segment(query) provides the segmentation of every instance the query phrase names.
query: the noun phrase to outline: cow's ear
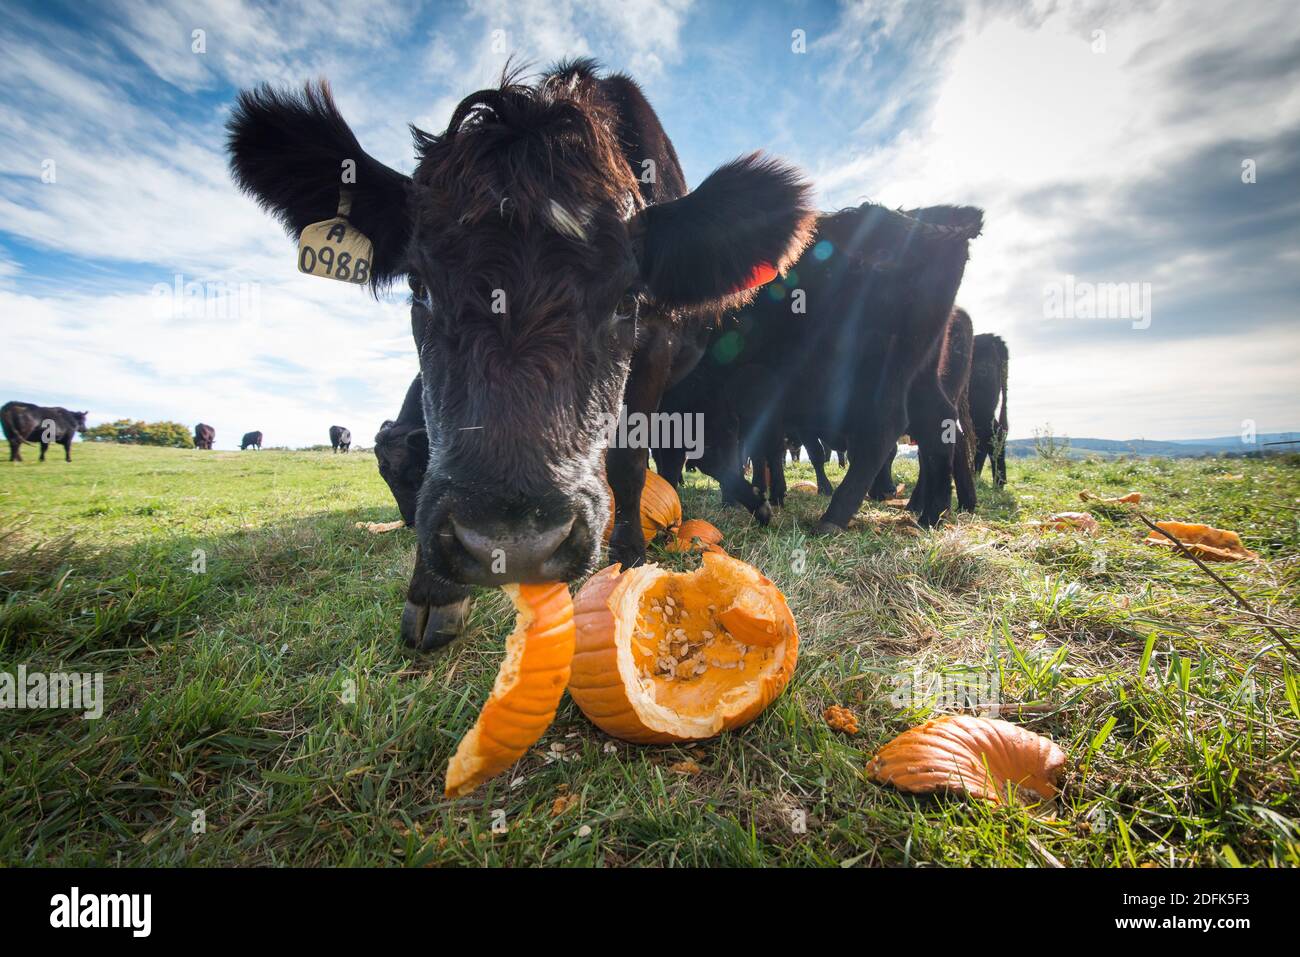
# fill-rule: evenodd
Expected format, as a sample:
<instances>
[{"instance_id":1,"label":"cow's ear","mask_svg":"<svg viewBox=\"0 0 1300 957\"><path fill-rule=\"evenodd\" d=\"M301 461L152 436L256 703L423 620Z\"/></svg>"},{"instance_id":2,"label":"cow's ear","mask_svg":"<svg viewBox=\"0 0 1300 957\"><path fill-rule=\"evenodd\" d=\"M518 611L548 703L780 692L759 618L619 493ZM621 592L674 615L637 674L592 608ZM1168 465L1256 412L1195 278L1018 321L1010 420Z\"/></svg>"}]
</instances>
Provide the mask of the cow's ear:
<instances>
[{"instance_id":1,"label":"cow's ear","mask_svg":"<svg viewBox=\"0 0 1300 957\"><path fill-rule=\"evenodd\" d=\"M631 225L643 281L656 302L667 307L734 307L751 299L755 289L784 272L798 257L811 237L816 212L811 205L811 187L795 168L776 159L755 153L723 165L687 196L642 210Z\"/></svg>"},{"instance_id":2,"label":"cow's ear","mask_svg":"<svg viewBox=\"0 0 1300 957\"><path fill-rule=\"evenodd\" d=\"M264 86L240 92L227 125L230 169L236 184L281 221L295 240L305 226L337 216L341 187L351 192L350 222L374 244L370 284L377 290L405 271L405 249L411 230L408 196L410 179L366 154L333 102L327 83L309 84L299 93Z\"/></svg>"}]
</instances>

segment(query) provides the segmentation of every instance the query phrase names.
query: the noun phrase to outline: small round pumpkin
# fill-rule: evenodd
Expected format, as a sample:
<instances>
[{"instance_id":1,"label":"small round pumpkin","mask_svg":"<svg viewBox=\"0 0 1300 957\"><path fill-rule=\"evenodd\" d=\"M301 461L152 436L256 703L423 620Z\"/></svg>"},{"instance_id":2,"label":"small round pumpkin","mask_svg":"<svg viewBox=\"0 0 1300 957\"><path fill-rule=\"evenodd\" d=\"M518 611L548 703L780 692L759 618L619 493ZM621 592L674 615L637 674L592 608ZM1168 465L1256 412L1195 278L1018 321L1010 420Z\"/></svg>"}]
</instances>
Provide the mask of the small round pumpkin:
<instances>
[{"instance_id":1,"label":"small round pumpkin","mask_svg":"<svg viewBox=\"0 0 1300 957\"><path fill-rule=\"evenodd\" d=\"M653 540L661 531L676 529L682 522L682 507L676 489L657 473L647 469L640 504L640 516L643 533L647 542ZM610 518L605 530L604 538L607 544L612 535L616 514L613 490L608 485L610 503Z\"/></svg>"},{"instance_id":2,"label":"small round pumpkin","mask_svg":"<svg viewBox=\"0 0 1300 957\"><path fill-rule=\"evenodd\" d=\"M692 519L683 522L677 529L675 537L666 545L667 550L674 552L705 551L720 550L718 546L723 539L723 533L705 519Z\"/></svg>"},{"instance_id":3,"label":"small round pumpkin","mask_svg":"<svg viewBox=\"0 0 1300 957\"><path fill-rule=\"evenodd\" d=\"M517 609L515 628L506 641L505 656L488 699L471 730L462 738L446 770L445 795L462 796L473 791L478 785L513 765L543 735L552 722L568 680L575 642L574 607L565 582L536 585L503 585Z\"/></svg>"},{"instance_id":4,"label":"small round pumpkin","mask_svg":"<svg viewBox=\"0 0 1300 957\"><path fill-rule=\"evenodd\" d=\"M786 688L797 662L798 636L795 620L780 590L756 569L721 552L705 552L700 569L678 573L648 564L620 573L620 565L611 565L588 580L575 599L576 646L569 686L570 695L590 720L611 736L637 743L666 743L706 739L754 720Z\"/></svg>"}]
</instances>

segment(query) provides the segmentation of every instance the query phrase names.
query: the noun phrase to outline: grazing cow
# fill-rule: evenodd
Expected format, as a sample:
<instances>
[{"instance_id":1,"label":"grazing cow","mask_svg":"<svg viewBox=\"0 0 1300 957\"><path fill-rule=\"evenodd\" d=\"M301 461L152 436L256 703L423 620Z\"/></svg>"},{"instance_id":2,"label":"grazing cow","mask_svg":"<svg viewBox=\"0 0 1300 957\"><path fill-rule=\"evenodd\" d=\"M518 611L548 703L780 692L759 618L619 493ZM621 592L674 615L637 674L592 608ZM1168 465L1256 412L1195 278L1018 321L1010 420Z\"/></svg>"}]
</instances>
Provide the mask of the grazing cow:
<instances>
[{"instance_id":1,"label":"grazing cow","mask_svg":"<svg viewBox=\"0 0 1300 957\"><path fill-rule=\"evenodd\" d=\"M931 497L944 499L943 510L951 505L951 489L929 491L928 486L935 457L944 458L956 486L959 508L973 512L977 505L973 472L975 429L971 418L968 395L973 349L973 327L969 314L963 309L954 307L939 348L914 379L907 395L908 433L924 437L918 439L918 480L908 504L909 509L919 513ZM891 474L897 444L890 451L868 494L879 500L893 498L896 487ZM937 434L939 446L932 445ZM938 427L922 425L937 422Z\"/></svg>"},{"instance_id":2,"label":"grazing cow","mask_svg":"<svg viewBox=\"0 0 1300 957\"><path fill-rule=\"evenodd\" d=\"M418 372L408 390L396 420L385 420L375 438L374 450L380 473L392 492L402 518L408 528L415 525L418 492L424 480L429 452L422 405L422 377ZM422 575L422 568L417 566L416 575Z\"/></svg>"},{"instance_id":3,"label":"grazing cow","mask_svg":"<svg viewBox=\"0 0 1300 957\"><path fill-rule=\"evenodd\" d=\"M194 444L196 449L207 450L212 450L215 439L215 430L212 426L202 423L195 425L194 434Z\"/></svg>"},{"instance_id":4,"label":"grazing cow","mask_svg":"<svg viewBox=\"0 0 1300 957\"><path fill-rule=\"evenodd\" d=\"M975 336L970 388L970 406L976 437L975 476L980 475L986 457L990 459L995 487L1002 488L1006 481L1005 443L1008 429L1007 406L1007 388L1009 353L1005 342L998 336L988 333Z\"/></svg>"},{"instance_id":5,"label":"grazing cow","mask_svg":"<svg viewBox=\"0 0 1300 957\"><path fill-rule=\"evenodd\" d=\"M347 428L335 425L329 428L329 434L332 451L336 453L341 452L346 453L349 451L351 442L351 433Z\"/></svg>"},{"instance_id":6,"label":"grazing cow","mask_svg":"<svg viewBox=\"0 0 1300 957\"><path fill-rule=\"evenodd\" d=\"M261 450L263 438L263 433L258 430L253 432L245 433L241 441L240 447L241 451L251 447L257 450Z\"/></svg>"},{"instance_id":7,"label":"grazing cow","mask_svg":"<svg viewBox=\"0 0 1300 957\"><path fill-rule=\"evenodd\" d=\"M364 153L323 83L296 94L264 87L240 94L228 126L232 173L238 184L297 235L308 225L336 216L342 203L352 225L374 244L366 279L377 290L404 276L410 285L413 332L420 358L430 458L416 513L417 557L437 587L403 617L403 641L424 649L448 642L461 628L469 585L572 580L595 567L609 511L602 459L616 500L609 557L627 566L643 562L646 549L638 515L648 453L642 448L605 448L608 416L654 413L665 388L685 375L699 357L697 328L707 317L749 301L755 288L786 268L806 243L812 220L808 185L791 166L755 154L724 165L689 193L672 144L636 83L622 74L601 76L592 60L562 63L530 84L516 72L460 101L441 135L413 129L418 160L409 178ZM356 173L341 189L340 168Z\"/></svg>"},{"instance_id":8,"label":"grazing cow","mask_svg":"<svg viewBox=\"0 0 1300 957\"><path fill-rule=\"evenodd\" d=\"M941 346L967 259L969 242L982 229L982 212L971 207L938 207L904 213L866 204L820 217L816 244L799 260L787 284L774 284L739 315L740 357L770 370L777 387L769 400L783 421L782 431L824 439L846 435L850 465L816 530L822 534L846 528L907 422L907 400L914 378L934 359ZM927 415L912 432L923 448L933 483L928 478L918 520L927 527L936 523L951 498L951 444L945 457L941 418Z\"/></svg>"},{"instance_id":9,"label":"grazing cow","mask_svg":"<svg viewBox=\"0 0 1300 957\"><path fill-rule=\"evenodd\" d=\"M21 401L9 401L0 408L0 422L11 449L10 461L22 461L20 447L23 442L39 443L41 448L39 460L43 462L50 444L55 443L62 445L65 451L65 461L71 461L71 445L75 434L86 430L86 411L74 412L61 407L43 407Z\"/></svg>"}]
</instances>

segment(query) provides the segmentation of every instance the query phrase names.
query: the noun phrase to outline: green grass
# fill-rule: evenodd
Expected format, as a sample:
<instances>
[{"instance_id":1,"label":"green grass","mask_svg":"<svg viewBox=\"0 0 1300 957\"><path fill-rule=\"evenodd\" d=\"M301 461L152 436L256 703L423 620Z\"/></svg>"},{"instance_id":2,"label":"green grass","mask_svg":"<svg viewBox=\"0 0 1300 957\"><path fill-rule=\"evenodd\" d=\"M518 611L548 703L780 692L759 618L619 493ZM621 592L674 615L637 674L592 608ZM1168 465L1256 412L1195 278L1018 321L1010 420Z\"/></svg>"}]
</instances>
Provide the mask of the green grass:
<instances>
[{"instance_id":1,"label":"green grass","mask_svg":"<svg viewBox=\"0 0 1300 957\"><path fill-rule=\"evenodd\" d=\"M1076 492L1143 491L1152 518L1202 521L1239 531L1262 562L1217 568L1258 607L1283 621L1297 622L1300 469L1294 460L1014 462L1005 494L981 484L981 511L936 531L910 535L871 505L854 532L827 540L808 536L823 501L797 492L766 530L718 502L716 488L693 474L683 494L685 514L717 523L732 554L758 565L786 591L803 635L798 671L788 691L750 727L692 747L638 747L608 740L565 698L554 726L517 766L465 800L441 797L444 764L489 691L513 617L501 593L477 596L466 638L440 657L407 657L395 635L414 546L408 531L372 537L352 525L396 517L370 454L210 453L79 444L73 460L5 466L0 481L0 670L103 672L107 705L99 721L57 710L0 711L0 864L593 865L1300 865L1300 669L1191 562L1139 543L1145 530L1124 509L1091 508L1103 524L1096 538L1032 530L1025 521L1081 505ZM1061 797L1046 806L1005 808L951 797L910 797L867 781L863 766L881 744L933 712L922 702L892 705L898 678L911 672L996 680L999 699L1017 721L1056 740L1071 756ZM820 715L833 702L855 710L863 730L853 738L830 731ZM689 756L704 769L692 776L671 769ZM551 816L557 796L577 798L561 815ZM789 478L812 477L805 462Z\"/></svg>"}]
</instances>

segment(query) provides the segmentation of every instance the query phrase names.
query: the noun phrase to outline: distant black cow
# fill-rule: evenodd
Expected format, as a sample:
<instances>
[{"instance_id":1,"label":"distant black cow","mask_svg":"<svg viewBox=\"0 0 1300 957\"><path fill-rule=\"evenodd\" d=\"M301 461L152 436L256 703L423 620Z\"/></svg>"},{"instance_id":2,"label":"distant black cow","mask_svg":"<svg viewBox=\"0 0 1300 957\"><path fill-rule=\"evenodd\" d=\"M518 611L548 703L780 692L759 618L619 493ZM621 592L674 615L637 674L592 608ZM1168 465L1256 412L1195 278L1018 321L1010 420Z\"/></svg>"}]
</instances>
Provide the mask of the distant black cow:
<instances>
[{"instance_id":1,"label":"distant black cow","mask_svg":"<svg viewBox=\"0 0 1300 957\"><path fill-rule=\"evenodd\" d=\"M39 460L44 462L49 444L56 443L65 448L65 461L71 461L70 451L72 440L78 431L84 432L86 428L86 411L74 412L61 407L43 407L24 402L10 401L0 408L0 422L11 449L10 461L22 461L20 447L23 442L39 443L41 447Z\"/></svg>"},{"instance_id":2,"label":"distant black cow","mask_svg":"<svg viewBox=\"0 0 1300 957\"><path fill-rule=\"evenodd\" d=\"M329 428L329 435L332 448L335 453L341 452L346 453L349 451L351 442L351 432L345 427L334 425Z\"/></svg>"},{"instance_id":3,"label":"distant black cow","mask_svg":"<svg viewBox=\"0 0 1300 957\"><path fill-rule=\"evenodd\" d=\"M1007 391L1009 352L1005 342L998 335L982 334L975 337L971 377L969 390L971 411L976 437L974 476L980 475L986 457L991 459L994 485L1001 488L1006 482L1005 444L1008 430Z\"/></svg>"},{"instance_id":4,"label":"distant black cow","mask_svg":"<svg viewBox=\"0 0 1300 957\"><path fill-rule=\"evenodd\" d=\"M972 467L975 443L975 431L971 418L968 395L973 353L973 326L969 315L961 308L954 307L940 347L913 380L907 396L908 435L929 436L918 440L918 480L908 504L911 511L920 512L924 503L933 498L945 498L945 508L951 505L951 493L947 489L931 491L927 485L936 455L948 461L960 508L966 511L974 511L977 504ZM897 445L890 450L870 490L871 497L880 500L892 498L896 489L891 472ZM938 431L921 425L926 422L939 422ZM940 445L932 446L937 433Z\"/></svg>"},{"instance_id":5,"label":"distant black cow","mask_svg":"<svg viewBox=\"0 0 1300 957\"><path fill-rule=\"evenodd\" d=\"M215 430L212 426L202 423L195 425L194 434L194 444L196 449L207 450L212 450L215 437Z\"/></svg>"},{"instance_id":6,"label":"distant black cow","mask_svg":"<svg viewBox=\"0 0 1300 957\"><path fill-rule=\"evenodd\" d=\"M262 445L263 437L263 433L259 431L245 433L241 442L240 449L244 450L250 447L260 451Z\"/></svg>"},{"instance_id":7,"label":"distant black cow","mask_svg":"<svg viewBox=\"0 0 1300 957\"><path fill-rule=\"evenodd\" d=\"M403 520L408 527L414 527L418 492L426 472L429 450L422 406L422 375L417 373L409 388L396 420L385 420L375 438L374 450L380 473L391 490ZM417 576L423 567L417 563Z\"/></svg>"}]
</instances>

